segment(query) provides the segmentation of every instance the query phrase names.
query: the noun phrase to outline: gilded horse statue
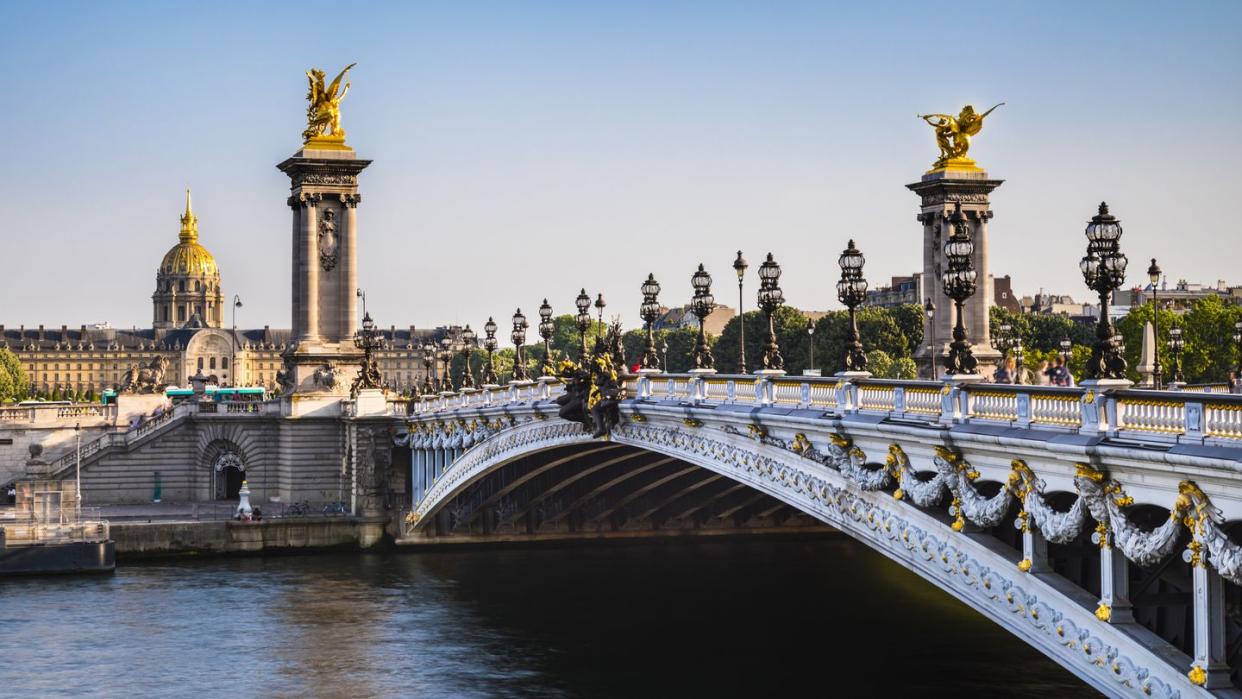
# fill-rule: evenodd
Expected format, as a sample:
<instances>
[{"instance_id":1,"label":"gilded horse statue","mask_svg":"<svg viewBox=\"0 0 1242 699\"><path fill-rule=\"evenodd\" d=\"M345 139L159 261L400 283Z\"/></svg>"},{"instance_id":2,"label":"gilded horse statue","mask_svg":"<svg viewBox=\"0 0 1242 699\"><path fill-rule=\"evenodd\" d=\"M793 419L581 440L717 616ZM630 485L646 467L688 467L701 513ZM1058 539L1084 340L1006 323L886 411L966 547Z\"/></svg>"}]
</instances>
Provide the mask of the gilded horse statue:
<instances>
[{"instance_id":1,"label":"gilded horse statue","mask_svg":"<svg viewBox=\"0 0 1242 699\"><path fill-rule=\"evenodd\" d=\"M953 161L966 161L966 155L970 146L970 137L978 134L982 127L984 118L1004 103L1002 102L980 114L975 111L972 105L966 105L956 117L946 114L937 114L917 115L934 128L940 153L938 160L933 165L934 169L945 168ZM970 165L974 162L963 162L962 164Z\"/></svg>"},{"instance_id":2,"label":"gilded horse statue","mask_svg":"<svg viewBox=\"0 0 1242 699\"><path fill-rule=\"evenodd\" d=\"M303 133L304 142L308 142L312 139L326 135L329 131L334 140L344 141L345 133L340 124L340 104L350 88L350 84L347 80L342 88L341 83L350 69L357 64L353 63L340 72L329 85L325 88L325 74L322 70L314 69L307 71L309 86L307 97L309 104L307 114L308 126Z\"/></svg>"}]
</instances>

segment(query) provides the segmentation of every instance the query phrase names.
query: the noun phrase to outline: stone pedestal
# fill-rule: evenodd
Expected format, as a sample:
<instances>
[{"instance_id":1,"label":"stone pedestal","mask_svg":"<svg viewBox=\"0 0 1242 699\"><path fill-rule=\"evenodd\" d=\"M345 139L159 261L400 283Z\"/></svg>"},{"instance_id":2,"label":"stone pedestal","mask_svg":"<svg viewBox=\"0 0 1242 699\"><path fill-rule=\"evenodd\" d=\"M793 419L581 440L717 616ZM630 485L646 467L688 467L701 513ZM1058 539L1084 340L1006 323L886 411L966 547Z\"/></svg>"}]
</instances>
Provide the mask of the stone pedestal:
<instances>
[{"instance_id":1,"label":"stone pedestal","mask_svg":"<svg viewBox=\"0 0 1242 699\"><path fill-rule=\"evenodd\" d=\"M343 144L318 144L312 142L276 167L291 178L291 195L287 201L292 210L292 346L285 354L286 392L346 396L360 368L361 354L352 341L358 325L357 302L357 241L358 229L356 208L362 199L358 191L358 175L371 161L358 159L353 150Z\"/></svg>"},{"instance_id":2,"label":"stone pedestal","mask_svg":"<svg viewBox=\"0 0 1242 699\"><path fill-rule=\"evenodd\" d=\"M924 296L931 298L936 308L934 321L924 320L924 338L915 358L924 374L935 361L935 376L940 376L955 322L954 302L945 294L940 276L949 267L943 250L945 241L952 233L948 218L957 202L961 203L975 251L973 260L978 279L976 293L964 304L965 324L974 355L979 362L979 373L990 377L1002 355L990 346L989 309L993 304L994 288L989 265L987 225L993 214L990 208L989 194L1004 181L989 179L986 171L966 169L931 172L906 187L921 197L920 212L916 218L923 226L923 267L922 272Z\"/></svg>"}]
</instances>

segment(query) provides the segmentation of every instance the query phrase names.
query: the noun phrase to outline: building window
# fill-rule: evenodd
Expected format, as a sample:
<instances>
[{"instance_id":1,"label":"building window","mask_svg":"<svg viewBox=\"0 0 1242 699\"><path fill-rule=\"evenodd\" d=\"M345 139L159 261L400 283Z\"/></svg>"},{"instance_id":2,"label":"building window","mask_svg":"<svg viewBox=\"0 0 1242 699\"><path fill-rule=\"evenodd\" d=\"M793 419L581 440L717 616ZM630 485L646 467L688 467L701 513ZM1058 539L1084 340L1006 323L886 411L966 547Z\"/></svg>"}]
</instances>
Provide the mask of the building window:
<instances>
[{"instance_id":1,"label":"building window","mask_svg":"<svg viewBox=\"0 0 1242 699\"><path fill-rule=\"evenodd\" d=\"M197 368L200 372L204 367L204 360L201 356L197 360Z\"/></svg>"},{"instance_id":2,"label":"building window","mask_svg":"<svg viewBox=\"0 0 1242 699\"><path fill-rule=\"evenodd\" d=\"M226 371L229 367L229 361L228 357L222 357L221 360L221 365L222 369L226 369Z\"/></svg>"},{"instance_id":3,"label":"building window","mask_svg":"<svg viewBox=\"0 0 1242 699\"><path fill-rule=\"evenodd\" d=\"M209 368L212 370L216 369L216 359L214 356L210 358L209 363Z\"/></svg>"},{"instance_id":4,"label":"building window","mask_svg":"<svg viewBox=\"0 0 1242 699\"><path fill-rule=\"evenodd\" d=\"M185 280L181 280L178 285L180 293L181 292L185 292L186 290L186 284Z\"/></svg>"},{"instance_id":5,"label":"building window","mask_svg":"<svg viewBox=\"0 0 1242 699\"><path fill-rule=\"evenodd\" d=\"M185 305L178 305L178 321L185 321Z\"/></svg>"}]
</instances>

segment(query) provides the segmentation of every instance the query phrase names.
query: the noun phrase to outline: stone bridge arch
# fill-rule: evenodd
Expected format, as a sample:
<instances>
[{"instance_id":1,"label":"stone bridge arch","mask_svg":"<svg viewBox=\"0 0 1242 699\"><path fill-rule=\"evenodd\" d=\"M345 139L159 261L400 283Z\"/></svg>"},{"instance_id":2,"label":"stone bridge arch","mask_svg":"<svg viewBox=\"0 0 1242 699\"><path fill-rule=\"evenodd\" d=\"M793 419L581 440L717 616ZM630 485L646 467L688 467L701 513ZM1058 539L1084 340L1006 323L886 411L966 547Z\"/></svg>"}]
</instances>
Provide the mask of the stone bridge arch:
<instances>
[{"instance_id":1,"label":"stone bridge arch","mask_svg":"<svg viewBox=\"0 0 1242 699\"><path fill-rule=\"evenodd\" d=\"M816 449L804 436L782 443L765 436L707 427L697 419L656 417L622 421L606 443L590 439L577 424L539 418L479 436L428 489L414 511L415 529L441 526L446 518L470 518L486 502L503 507L503 487L488 486L487 477L532 455L560 458L559 450L598 448L597 457L629 458L629 470L652 469L652 460L669 459L692 466L695 473L682 473L682 488L704 480L729 493L715 493L721 498L744 491L834 527L911 570L1015 634L1108 695L1131 694L1173 698L1194 695L1203 691L1161 657L1175 650L1157 637L1098 622L1094 597L1081 590L1070 590L1040 576L1028 575L1020 565L1021 554L988 535L963 533L959 521L906 504L889 492L861 484L871 474L886 473L885 465L865 458L851 462L852 447L837 450L846 457L835 469L805 455ZM621 454L623 447L638 455ZM917 490L917 484L898 483ZM913 491L906 498L921 497ZM654 487L670 486L671 480Z\"/></svg>"}]
</instances>

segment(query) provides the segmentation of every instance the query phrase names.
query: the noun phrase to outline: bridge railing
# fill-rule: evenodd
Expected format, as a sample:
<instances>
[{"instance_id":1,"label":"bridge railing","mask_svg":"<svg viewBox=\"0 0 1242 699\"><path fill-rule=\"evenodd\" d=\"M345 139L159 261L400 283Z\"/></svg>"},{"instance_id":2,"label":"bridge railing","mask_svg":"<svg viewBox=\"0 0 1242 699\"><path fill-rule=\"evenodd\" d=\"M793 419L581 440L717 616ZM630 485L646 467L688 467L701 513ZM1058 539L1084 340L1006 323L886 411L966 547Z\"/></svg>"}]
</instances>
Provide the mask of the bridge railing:
<instances>
[{"instance_id":1,"label":"bridge railing","mask_svg":"<svg viewBox=\"0 0 1242 699\"><path fill-rule=\"evenodd\" d=\"M1090 434L1163 442L1201 442L1215 440L1242 440L1242 395L1188 391L1161 391L1108 387L1064 387L881 379L845 376L821 377L761 376L715 374L657 374L624 377L627 397L641 401L756 406L842 414L859 413L944 424L974 423ZM558 382L543 380L436 396L412 401L408 415L415 416L471 408L508 405L550 399L564 389Z\"/></svg>"}]
</instances>

